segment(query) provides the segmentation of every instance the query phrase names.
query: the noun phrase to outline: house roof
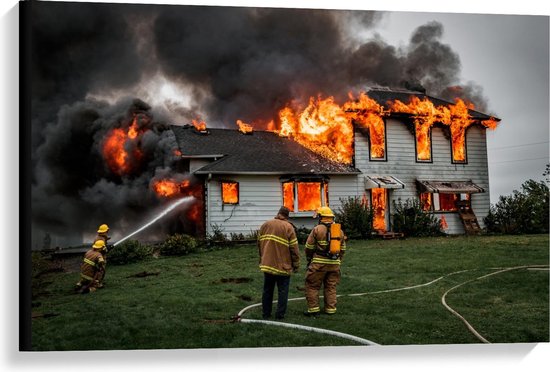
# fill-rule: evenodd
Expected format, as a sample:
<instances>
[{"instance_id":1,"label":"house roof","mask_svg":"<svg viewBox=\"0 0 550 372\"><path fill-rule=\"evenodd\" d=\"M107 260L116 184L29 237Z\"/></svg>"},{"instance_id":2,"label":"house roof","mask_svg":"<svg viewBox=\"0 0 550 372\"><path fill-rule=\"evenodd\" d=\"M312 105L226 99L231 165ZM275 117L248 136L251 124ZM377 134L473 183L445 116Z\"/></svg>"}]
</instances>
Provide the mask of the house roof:
<instances>
[{"instance_id":1,"label":"house roof","mask_svg":"<svg viewBox=\"0 0 550 372\"><path fill-rule=\"evenodd\" d=\"M454 104L454 103L444 100L427 95L425 93L414 91L391 89L371 88L367 93L369 97L375 100L379 104L387 108L388 108L387 102L390 101L398 100L404 103L408 103L411 96L415 96L422 100L422 99L427 98L436 106L446 106ZM475 110L468 110L473 119L480 120L486 120L493 119L499 121L500 119L480 112Z\"/></svg>"},{"instance_id":2,"label":"house roof","mask_svg":"<svg viewBox=\"0 0 550 372\"><path fill-rule=\"evenodd\" d=\"M239 130L210 128L207 134L202 134L187 124L186 126L171 126L183 157L210 158L220 158L194 172L198 174L286 174L290 175L307 174L357 174L362 172L351 166L328 160L288 138L281 137L274 132L262 131L255 131L251 134L242 134Z\"/></svg>"}]
</instances>

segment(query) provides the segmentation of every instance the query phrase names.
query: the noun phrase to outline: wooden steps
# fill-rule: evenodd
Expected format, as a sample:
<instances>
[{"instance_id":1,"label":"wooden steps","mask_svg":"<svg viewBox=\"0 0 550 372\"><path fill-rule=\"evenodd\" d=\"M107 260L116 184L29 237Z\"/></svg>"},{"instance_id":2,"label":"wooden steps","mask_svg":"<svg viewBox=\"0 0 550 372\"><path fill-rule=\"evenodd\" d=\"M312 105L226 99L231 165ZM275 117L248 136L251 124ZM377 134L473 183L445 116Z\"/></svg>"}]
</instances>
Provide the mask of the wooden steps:
<instances>
[{"instance_id":1,"label":"wooden steps","mask_svg":"<svg viewBox=\"0 0 550 372\"><path fill-rule=\"evenodd\" d=\"M468 235L477 235L482 231L475 214L472 209L469 201L461 201L457 203L459 215L464 227L465 233Z\"/></svg>"}]
</instances>

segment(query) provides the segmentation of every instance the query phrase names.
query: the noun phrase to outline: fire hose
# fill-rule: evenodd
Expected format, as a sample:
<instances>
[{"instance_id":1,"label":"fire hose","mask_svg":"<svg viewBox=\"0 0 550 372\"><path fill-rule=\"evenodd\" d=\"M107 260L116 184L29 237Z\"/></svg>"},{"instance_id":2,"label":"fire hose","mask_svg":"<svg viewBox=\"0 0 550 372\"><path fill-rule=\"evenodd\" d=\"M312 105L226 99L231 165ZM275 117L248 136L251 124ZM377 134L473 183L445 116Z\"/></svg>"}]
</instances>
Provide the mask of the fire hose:
<instances>
[{"instance_id":1,"label":"fire hose","mask_svg":"<svg viewBox=\"0 0 550 372\"><path fill-rule=\"evenodd\" d=\"M297 329L305 331L327 334L357 342L357 343L371 346L379 344L369 340L345 333L319 328L290 323L263 320L243 318L244 313L253 308L261 306L261 302L244 308L239 312L235 318L237 322L246 323L253 323L269 325ZM464 322L470 332L481 341L485 343L490 343L474 329L466 319L448 305L445 300L446 296L452 291L466 284L508 271L522 269L537 269L548 268L548 265L527 265L523 266L502 268L491 268L491 270L497 270L497 271L466 281L455 286L445 292L441 299L443 306L454 315ZM412 286L391 289L378 291L339 295L336 297L356 297L360 296L409 290L431 285L447 277L466 272L473 271L479 269L470 269L468 270L461 270L444 275L428 282ZM290 298L288 301L292 301L305 300L305 297Z\"/></svg>"},{"instance_id":2,"label":"fire hose","mask_svg":"<svg viewBox=\"0 0 550 372\"><path fill-rule=\"evenodd\" d=\"M175 202L169 206L150 221L135 231L124 237L112 245L114 247L131 237L147 228L148 227L170 212L183 203L196 199L192 196L188 196L180 199Z\"/></svg>"}]
</instances>

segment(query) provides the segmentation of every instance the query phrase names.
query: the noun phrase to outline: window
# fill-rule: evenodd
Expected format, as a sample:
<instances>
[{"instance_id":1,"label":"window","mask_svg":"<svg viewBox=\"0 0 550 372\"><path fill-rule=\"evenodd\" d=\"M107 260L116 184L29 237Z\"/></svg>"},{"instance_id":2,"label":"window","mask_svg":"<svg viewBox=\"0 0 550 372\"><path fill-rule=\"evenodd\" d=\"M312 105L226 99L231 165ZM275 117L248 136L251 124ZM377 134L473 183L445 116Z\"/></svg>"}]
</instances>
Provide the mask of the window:
<instances>
[{"instance_id":1,"label":"window","mask_svg":"<svg viewBox=\"0 0 550 372\"><path fill-rule=\"evenodd\" d=\"M221 181L222 200L223 204L239 204L239 183L232 181Z\"/></svg>"},{"instance_id":2,"label":"window","mask_svg":"<svg viewBox=\"0 0 550 372\"><path fill-rule=\"evenodd\" d=\"M283 205L288 208L292 212L308 212L315 211L320 207L324 205L328 205L328 183L324 180L307 180L290 180L282 183L283 193Z\"/></svg>"},{"instance_id":3,"label":"window","mask_svg":"<svg viewBox=\"0 0 550 372\"><path fill-rule=\"evenodd\" d=\"M467 164L466 135L466 128L451 125L451 144L452 164Z\"/></svg>"},{"instance_id":4,"label":"window","mask_svg":"<svg viewBox=\"0 0 550 372\"><path fill-rule=\"evenodd\" d=\"M457 202L463 200L470 201L471 194L447 193L420 193L420 199L422 208L424 211L445 212L454 212L458 211Z\"/></svg>"},{"instance_id":5,"label":"window","mask_svg":"<svg viewBox=\"0 0 550 372\"><path fill-rule=\"evenodd\" d=\"M416 162L432 162L432 140L431 125L427 125L420 122L415 121L415 140Z\"/></svg>"},{"instance_id":6,"label":"window","mask_svg":"<svg viewBox=\"0 0 550 372\"><path fill-rule=\"evenodd\" d=\"M385 123L383 119L377 115L373 116L375 117L370 118L369 133L369 143L370 147L369 156L369 160L374 161L383 161L387 160L386 155L386 127Z\"/></svg>"}]
</instances>

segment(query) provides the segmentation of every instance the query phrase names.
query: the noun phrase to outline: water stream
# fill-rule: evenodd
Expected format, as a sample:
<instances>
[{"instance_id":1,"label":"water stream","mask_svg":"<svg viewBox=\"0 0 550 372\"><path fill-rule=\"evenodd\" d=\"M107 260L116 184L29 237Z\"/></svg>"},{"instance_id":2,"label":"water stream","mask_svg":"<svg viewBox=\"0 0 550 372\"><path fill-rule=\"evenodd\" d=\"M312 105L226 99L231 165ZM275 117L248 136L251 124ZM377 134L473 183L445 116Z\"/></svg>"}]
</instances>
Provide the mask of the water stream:
<instances>
[{"instance_id":1,"label":"water stream","mask_svg":"<svg viewBox=\"0 0 550 372\"><path fill-rule=\"evenodd\" d=\"M126 236L112 245L114 246L118 245L132 236L140 232L148 227L185 202L188 202L194 199L193 195L181 198L169 206L150 221L138 229L131 233Z\"/></svg>"}]
</instances>

